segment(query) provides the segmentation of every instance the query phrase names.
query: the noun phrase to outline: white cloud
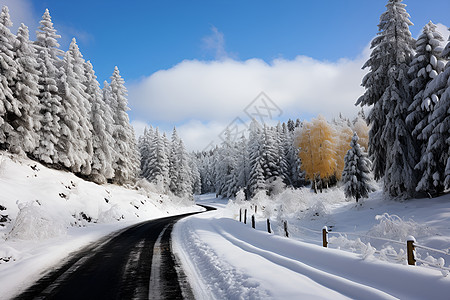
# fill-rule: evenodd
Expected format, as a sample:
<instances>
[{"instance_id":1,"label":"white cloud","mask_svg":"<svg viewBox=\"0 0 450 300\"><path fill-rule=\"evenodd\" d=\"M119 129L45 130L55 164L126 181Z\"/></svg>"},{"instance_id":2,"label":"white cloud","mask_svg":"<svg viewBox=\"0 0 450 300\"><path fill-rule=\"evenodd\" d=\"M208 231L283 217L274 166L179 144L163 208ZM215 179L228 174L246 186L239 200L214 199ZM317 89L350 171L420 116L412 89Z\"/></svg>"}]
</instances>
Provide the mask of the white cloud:
<instances>
[{"instance_id":1,"label":"white cloud","mask_svg":"<svg viewBox=\"0 0 450 300\"><path fill-rule=\"evenodd\" d=\"M213 51L217 60L225 59L229 56L226 50L225 49L225 43L224 34L218 30L215 26L211 26L211 34L207 36L202 39L202 45L205 50L209 51Z\"/></svg>"},{"instance_id":2,"label":"white cloud","mask_svg":"<svg viewBox=\"0 0 450 300\"><path fill-rule=\"evenodd\" d=\"M180 134L190 149L202 149L212 140L216 140L219 133L238 116L247 121L244 109L263 90L283 112L279 120L310 118L322 114L329 118L337 116L340 112L350 117L354 116L359 110L354 104L359 96L364 93L364 89L360 86L362 78L367 70L360 70L370 53L368 47L359 57L353 60L342 59L336 62L319 61L305 56L298 56L293 60L277 59L269 63L256 59L241 61L230 59L210 61L186 60L167 70L161 70L136 83L128 85L132 120L139 120L164 127L177 124Z\"/></svg>"}]
</instances>

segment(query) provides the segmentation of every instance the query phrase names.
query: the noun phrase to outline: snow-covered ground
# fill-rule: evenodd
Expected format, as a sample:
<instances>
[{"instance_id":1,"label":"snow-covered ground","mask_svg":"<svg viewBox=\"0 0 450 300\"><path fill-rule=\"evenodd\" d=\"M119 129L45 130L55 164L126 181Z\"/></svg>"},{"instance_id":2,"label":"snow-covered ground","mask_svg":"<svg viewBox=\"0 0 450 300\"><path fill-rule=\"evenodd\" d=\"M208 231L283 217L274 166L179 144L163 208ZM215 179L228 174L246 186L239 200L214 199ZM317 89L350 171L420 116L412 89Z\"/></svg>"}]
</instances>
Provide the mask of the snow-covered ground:
<instances>
[{"instance_id":1,"label":"snow-covered ground","mask_svg":"<svg viewBox=\"0 0 450 300\"><path fill-rule=\"evenodd\" d=\"M444 276L440 270L419 266L407 266L404 252L407 235L414 235L419 244L443 250L450 248L450 195L434 199L416 199L402 202L386 200L381 192L375 192L361 205L346 201L340 189L331 189L315 196L308 188L296 191L285 190L272 199L260 194L253 202L219 200L213 195L201 195L196 202L218 207L218 210L185 218L176 224L173 232L174 250L185 268L197 299L340 299L344 298L367 299L447 299L450 292L450 276ZM323 248L320 231L325 224L331 229L329 249ZM239 208L248 207L247 225L239 222ZM449 257L443 253L430 253L428 260L436 259L440 263ZM251 228L250 211L254 211L255 203L258 207L256 217L256 230ZM266 217L271 219L273 234L266 232ZM287 220L290 238L284 237L283 220ZM380 237L388 240L367 239L355 234ZM427 257L427 251L417 249L423 260ZM337 234L338 230L347 234Z\"/></svg>"},{"instance_id":2,"label":"snow-covered ground","mask_svg":"<svg viewBox=\"0 0 450 300\"><path fill-rule=\"evenodd\" d=\"M190 201L156 193L144 182L140 182L134 187L125 188L110 184L100 185L82 180L70 173L49 169L34 161L0 152L0 299L7 299L41 276L43 272L63 259L71 252L75 251L113 232L142 221L189 212L203 210Z\"/></svg>"}]
</instances>

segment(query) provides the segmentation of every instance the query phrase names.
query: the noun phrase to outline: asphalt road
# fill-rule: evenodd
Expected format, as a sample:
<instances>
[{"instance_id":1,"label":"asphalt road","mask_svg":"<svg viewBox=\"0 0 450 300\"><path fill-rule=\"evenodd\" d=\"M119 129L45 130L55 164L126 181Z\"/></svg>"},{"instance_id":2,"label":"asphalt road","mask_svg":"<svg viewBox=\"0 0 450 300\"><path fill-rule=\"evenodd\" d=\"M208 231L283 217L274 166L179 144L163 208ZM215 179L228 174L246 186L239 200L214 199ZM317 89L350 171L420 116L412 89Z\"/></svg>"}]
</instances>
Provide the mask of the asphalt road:
<instances>
[{"instance_id":1,"label":"asphalt road","mask_svg":"<svg viewBox=\"0 0 450 300\"><path fill-rule=\"evenodd\" d=\"M176 221L191 214L178 215L144 222L127 228L109 236L81 250L70 255L62 265L51 270L43 277L14 299L147 299L194 299L187 280L181 268L176 262L171 252L170 241L171 231Z\"/></svg>"}]
</instances>

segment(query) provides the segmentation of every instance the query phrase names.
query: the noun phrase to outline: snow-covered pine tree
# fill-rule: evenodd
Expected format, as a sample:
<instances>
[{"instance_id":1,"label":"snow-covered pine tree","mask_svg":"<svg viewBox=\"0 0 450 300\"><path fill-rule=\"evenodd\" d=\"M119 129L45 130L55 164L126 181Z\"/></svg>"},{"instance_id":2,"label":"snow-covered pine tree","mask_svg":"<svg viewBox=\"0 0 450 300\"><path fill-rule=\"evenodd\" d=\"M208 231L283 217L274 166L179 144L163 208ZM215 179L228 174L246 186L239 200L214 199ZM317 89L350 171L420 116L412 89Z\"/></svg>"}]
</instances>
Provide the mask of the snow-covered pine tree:
<instances>
[{"instance_id":1,"label":"snow-covered pine tree","mask_svg":"<svg viewBox=\"0 0 450 300\"><path fill-rule=\"evenodd\" d=\"M218 151L217 145L214 149L207 151L203 151L196 154L196 158L198 162L198 166L200 174L201 180L201 193L210 193L215 192L214 181L215 183L215 168L214 168L216 161L216 154Z\"/></svg>"},{"instance_id":2,"label":"snow-covered pine tree","mask_svg":"<svg viewBox=\"0 0 450 300\"><path fill-rule=\"evenodd\" d=\"M428 118L437 102L437 97L424 99L423 94L429 82L442 72L445 66L445 62L441 57L442 48L440 43L443 42L443 37L437 30L437 26L430 21L429 23L424 26L422 33L416 42L416 53L408 72L412 78L410 85L413 98L413 102L409 108L409 114L406 121L414 127L413 136L417 137L428 123Z\"/></svg>"},{"instance_id":3,"label":"snow-covered pine tree","mask_svg":"<svg viewBox=\"0 0 450 300\"><path fill-rule=\"evenodd\" d=\"M60 121L61 133L57 147L59 162L76 174L81 172L84 175L90 175L93 154L92 141L92 124L89 118L91 111L91 105L88 100L88 96L86 92L86 87L84 84L87 80L85 74L84 66L85 62L81 54L74 38L71 43L69 48L64 57L58 90L61 97L62 109Z\"/></svg>"},{"instance_id":4,"label":"snow-covered pine tree","mask_svg":"<svg viewBox=\"0 0 450 300\"><path fill-rule=\"evenodd\" d=\"M424 28L416 43L416 54L412 62L408 73L411 75L412 79L410 85L413 98L413 101L409 108L409 114L406 121L414 128L413 133L413 137L417 139L417 137L428 123L429 116L432 112L437 102L437 97L424 99L423 94L429 82L443 71L445 64L441 56L442 49L440 45L443 40L441 34L437 31L437 27L430 21ZM426 141L422 141L420 149L422 155L425 155Z\"/></svg>"},{"instance_id":5,"label":"snow-covered pine tree","mask_svg":"<svg viewBox=\"0 0 450 300\"><path fill-rule=\"evenodd\" d=\"M368 122L371 127L369 134L369 154L373 162L374 175L377 180L383 177L386 171L386 159L388 152L393 159L389 148L393 147L392 130L385 131L388 114L391 120L389 126L395 126L395 118L405 118L404 106L409 103L404 101L408 91L407 80L407 68L413 55L414 43L408 28L412 24L401 0L389 0L386 6L387 10L381 15L377 37L372 40L371 46L372 52L368 61L362 67L370 69L369 73L363 78L362 85L366 88L366 92L357 100L356 105L367 106L373 105L368 117ZM388 188L396 194L404 189ZM400 137L405 131L402 127L396 135ZM398 92L400 99L391 100ZM391 170L391 174L396 173L395 168ZM397 124L403 127L405 125Z\"/></svg>"},{"instance_id":6,"label":"snow-covered pine tree","mask_svg":"<svg viewBox=\"0 0 450 300\"><path fill-rule=\"evenodd\" d=\"M165 190L169 183L169 160L166 154L165 144L163 138L160 134L158 128L156 128L150 147L148 163L149 173L147 179L158 187L161 191L166 192Z\"/></svg>"},{"instance_id":7,"label":"snow-covered pine tree","mask_svg":"<svg viewBox=\"0 0 450 300\"><path fill-rule=\"evenodd\" d=\"M276 127L274 132L275 138L276 136L275 142L277 163L276 164L278 168L278 172L279 176L285 184L292 186L291 178L289 176L289 168L287 160L287 150L285 147L288 137L288 132L285 124L283 122L283 125L279 122Z\"/></svg>"},{"instance_id":8,"label":"snow-covered pine tree","mask_svg":"<svg viewBox=\"0 0 450 300\"><path fill-rule=\"evenodd\" d=\"M148 167L148 163L150 156L150 145L154 135L152 126L150 126L150 128L145 127L143 135L140 136L138 140L138 147L140 154L141 159L140 164L140 174L143 178L147 178L149 172Z\"/></svg>"},{"instance_id":9,"label":"snow-covered pine tree","mask_svg":"<svg viewBox=\"0 0 450 300\"><path fill-rule=\"evenodd\" d=\"M39 107L41 116L41 124L39 145L35 150L33 154L39 160L50 164L58 162L58 154L55 145L58 144L61 130L59 122L62 109L61 102L61 98L58 93L57 80L60 76L59 68L61 64L60 56L64 55L63 51L59 49L59 45L57 41L60 37L54 28L47 8L40 22L39 30L36 33L36 40L34 44L37 52L38 70L40 72L39 79L40 103Z\"/></svg>"},{"instance_id":10,"label":"snow-covered pine tree","mask_svg":"<svg viewBox=\"0 0 450 300\"><path fill-rule=\"evenodd\" d=\"M230 187L229 185L233 183L233 184L237 183L234 177L236 177L235 171L236 167L236 161L234 147L234 143L231 138L231 133L227 128L224 135L225 139L222 143L221 148L219 148L219 158L216 167L216 190L217 194L224 197L228 197L228 191Z\"/></svg>"},{"instance_id":11,"label":"snow-covered pine tree","mask_svg":"<svg viewBox=\"0 0 450 300\"><path fill-rule=\"evenodd\" d=\"M370 182L371 182L370 173L371 163L370 161L360 147L357 134L355 132L350 144L350 148L344 158L345 166L342 175L342 181L344 184L344 188L345 196L355 198L357 203L362 198L367 198L370 192L374 191L374 189Z\"/></svg>"},{"instance_id":12,"label":"snow-covered pine tree","mask_svg":"<svg viewBox=\"0 0 450 300\"><path fill-rule=\"evenodd\" d=\"M264 124L262 134L262 142L261 165L263 169L265 182L267 188L269 193L271 193L271 184L280 176L279 171L279 165L276 164L279 163L278 155L279 157L278 150L276 143L275 130L271 128Z\"/></svg>"},{"instance_id":13,"label":"snow-covered pine tree","mask_svg":"<svg viewBox=\"0 0 450 300\"><path fill-rule=\"evenodd\" d=\"M170 142L167 137L165 133L163 133L162 136L163 147L165 152L165 155L167 159L167 171L165 181L165 187L164 187L166 192L170 191L170 160L171 146Z\"/></svg>"},{"instance_id":14,"label":"snow-covered pine tree","mask_svg":"<svg viewBox=\"0 0 450 300\"><path fill-rule=\"evenodd\" d=\"M348 124L348 121L341 118L340 120L336 122L336 179L341 180L343 169L344 171L345 162L344 158L350 148L350 143L352 139L353 134L352 130Z\"/></svg>"},{"instance_id":15,"label":"snow-covered pine tree","mask_svg":"<svg viewBox=\"0 0 450 300\"><path fill-rule=\"evenodd\" d=\"M17 100L20 104L19 108L20 116L16 116L10 123L15 130L9 135L7 143L10 147L11 151L17 153L21 152L30 153L38 146L39 140L38 130L40 129L39 101L38 74L37 67L38 67L35 50L30 41L28 27L22 23L18 30L14 51L18 69L14 90L14 94Z\"/></svg>"},{"instance_id":16,"label":"snow-covered pine tree","mask_svg":"<svg viewBox=\"0 0 450 300\"><path fill-rule=\"evenodd\" d=\"M195 158L192 152L189 156L189 168L191 172L192 184L192 192L197 195L201 194L201 187L202 181L201 183L201 178L198 166L198 162Z\"/></svg>"},{"instance_id":17,"label":"snow-covered pine tree","mask_svg":"<svg viewBox=\"0 0 450 300\"><path fill-rule=\"evenodd\" d=\"M178 183L176 187L175 194L176 195L183 198L191 198L193 193L193 181L190 170L189 165L189 161L190 157L186 151L183 141L180 139L177 146L177 152L178 168L179 166L178 172L178 176L177 181Z\"/></svg>"},{"instance_id":18,"label":"snow-covered pine tree","mask_svg":"<svg viewBox=\"0 0 450 300\"><path fill-rule=\"evenodd\" d=\"M131 183L135 181L139 173L139 154L133 128L130 123L127 112L128 110L127 91L124 85L124 81L120 75L117 67L115 67L109 87L110 91L110 104L112 108L114 123L113 138L115 142L114 148L116 149L116 153L113 166L115 173L113 180L116 183L120 184Z\"/></svg>"},{"instance_id":19,"label":"snow-covered pine tree","mask_svg":"<svg viewBox=\"0 0 450 300\"><path fill-rule=\"evenodd\" d=\"M408 109L412 102L412 98L409 87L410 79L408 75L408 71L414 51L415 41L411 36L408 26L412 24L409 20L409 16L400 0L390 0L387 6L387 21L384 25L384 31L390 39L388 43L390 51L389 52L393 60L387 74L388 85L381 98L386 119L381 137L385 145L386 153L386 164L384 180L384 190L392 197L401 197L405 198L414 196L416 187L418 180L417 171L414 169L420 153L419 147L412 136L412 132L413 128L406 123L406 118L408 113Z\"/></svg>"},{"instance_id":20,"label":"snow-covered pine tree","mask_svg":"<svg viewBox=\"0 0 450 300\"><path fill-rule=\"evenodd\" d=\"M14 90L18 72L17 68L18 68L15 58L14 50L15 36L11 33L10 28L12 24L7 6L3 6L0 16L0 149L9 149L13 146L9 144L8 139L11 134L13 134L14 129L11 124L16 118L21 116L20 108L20 104L15 95Z\"/></svg>"},{"instance_id":21,"label":"snow-covered pine tree","mask_svg":"<svg viewBox=\"0 0 450 300\"><path fill-rule=\"evenodd\" d=\"M248 141L243 133L237 144L236 163L238 176L237 177L237 181L236 185L238 190L243 189L246 197L249 197L248 193L248 189L250 173L250 166L248 148Z\"/></svg>"},{"instance_id":22,"label":"snow-covered pine tree","mask_svg":"<svg viewBox=\"0 0 450 300\"><path fill-rule=\"evenodd\" d=\"M258 124L256 120L252 120L250 126L249 141L248 145L249 157L249 165L250 169L249 178L249 195L254 196L258 191L266 189L266 179L264 173L264 163L262 155L263 151L263 138L260 125Z\"/></svg>"},{"instance_id":23,"label":"snow-covered pine tree","mask_svg":"<svg viewBox=\"0 0 450 300\"><path fill-rule=\"evenodd\" d=\"M301 160L299 154L299 147L295 146L294 139L294 132L287 129L285 143L283 147L284 148L284 152L286 156L286 160L288 167L288 176L293 187L300 187L304 182L304 174L301 170L300 165L301 167ZM284 127L284 122L283 125Z\"/></svg>"},{"instance_id":24,"label":"snow-covered pine tree","mask_svg":"<svg viewBox=\"0 0 450 300\"><path fill-rule=\"evenodd\" d=\"M106 104L92 65L89 60L84 64L85 70L85 78L86 94L91 105L91 112L90 116L92 127L92 144L93 148L92 167L90 178L95 182L101 184L105 183L108 179L112 179L114 175L114 171L112 167L113 163L113 149L112 149L114 142L112 136L112 128L114 123L110 106Z\"/></svg>"},{"instance_id":25,"label":"snow-covered pine tree","mask_svg":"<svg viewBox=\"0 0 450 300\"><path fill-rule=\"evenodd\" d=\"M178 156L178 148L180 140L177 133L176 129L174 126L172 133L170 146L169 165L169 188L172 193L176 194L178 188L179 182L178 183L179 177L179 172L180 168L179 164L180 164Z\"/></svg>"},{"instance_id":26,"label":"snow-covered pine tree","mask_svg":"<svg viewBox=\"0 0 450 300\"><path fill-rule=\"evenodd\" d=\"M446 188L450 188L450 62L447 62L444 71L440 74L428 84L424 92L424 98L438 98L439 100L435 106L434 110L430 116L427 125L419 135L418 138L428 142L425 152L417 166L423 172L422 177L417 186L417 190L421 191L425 191L431 194L437 194L441 192ZM450 60L450 39L441 54L444 59Z\"/></svg>"},{"instance_id":27,"label":"snow-covered pine tree","mask_svg":"<svg viewBox=\"0 0 450 300\"><path fill-rule=\"evenodd\" d=\"M238 147L237 143L233 143L231 146L230 152L230 156L232 164L231 167L232 165L231 171L227 178L226 183L226 197L230 198L235 196L239 189L238 184L239 170L240 166L238 166L237 161L238 151Z\"/></svg>"}]
</instances>

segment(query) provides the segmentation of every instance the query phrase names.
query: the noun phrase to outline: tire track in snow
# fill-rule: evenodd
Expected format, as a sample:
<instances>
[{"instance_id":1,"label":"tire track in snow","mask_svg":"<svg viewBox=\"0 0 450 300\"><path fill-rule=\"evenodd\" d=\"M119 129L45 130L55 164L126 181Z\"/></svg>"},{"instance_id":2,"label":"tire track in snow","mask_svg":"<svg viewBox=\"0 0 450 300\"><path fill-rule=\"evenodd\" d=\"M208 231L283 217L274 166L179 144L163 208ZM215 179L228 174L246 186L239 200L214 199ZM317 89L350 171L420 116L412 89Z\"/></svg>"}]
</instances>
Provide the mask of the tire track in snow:
<instances>
[{"instance_id":1,"label":"tire track in snow","mask_svg":"<svg viewBox=\"0 0 450 300\"><path fill-rule=\"evenodd\" d=\"M185 256L183 260L188 266L186 272L190 278L202 280L202 287L197 286L195 298L204 299L271 299L270 292L262 288L259 283L226 262L219 256L205 243L200 238L194 231L189 223L183 220L177 226L180 231L178 236L181 238L181 245L174 245L175 253L179 256ZM195 286L195 282L191 281L191 286ZM189 257L185 257L188 252ZM206 286L206 290L201 289Z\"/></svg>"},{"instance_id":2,"label":"tire track in snow","mask_svg":"<svg viewBox=\"0 0 450 300\"><path fill-rule=\"evenodd\" d=\"M363 294L365 299L399 299L395 297L372 287L364 285L319 269L315 268L297 260L283 256L272 251L257 247L243 240L239 239L226 231L222 228L211 222L215 231L234 245L245 251L258 255L278 265L282 266L295 272L304 275L325 287L329 288L349 297L355 299L360 298Z\"/></svg>"}]
</instances>

